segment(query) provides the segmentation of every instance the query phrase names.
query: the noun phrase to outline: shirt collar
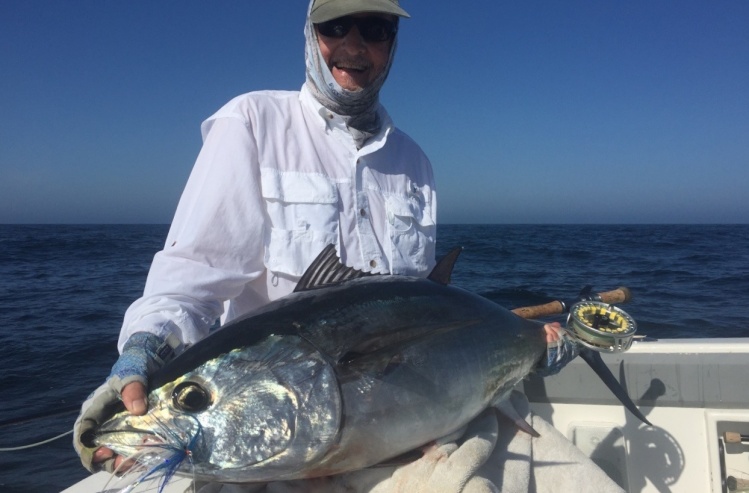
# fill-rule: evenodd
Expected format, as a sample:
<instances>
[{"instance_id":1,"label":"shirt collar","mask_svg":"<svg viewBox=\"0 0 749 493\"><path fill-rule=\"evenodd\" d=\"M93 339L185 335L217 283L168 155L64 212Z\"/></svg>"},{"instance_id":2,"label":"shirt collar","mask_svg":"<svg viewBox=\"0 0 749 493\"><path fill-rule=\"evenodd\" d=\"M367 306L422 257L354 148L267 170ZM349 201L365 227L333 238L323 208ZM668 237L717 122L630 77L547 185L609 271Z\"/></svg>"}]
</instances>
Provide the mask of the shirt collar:
<instances>
[{"instance_id":1,"label":"shirt collar","mask_svg":"<svg viewBox=\"0 0 749 493\"><path fill-rule=\"evenodd\" d=\"M333 122L343 125L343 119L337 114L327 109L314 98L305 83L301 89L299 99L302 106L307 109L313 114L319 116L313 120L324 130ZM379 132L369 139L360 151L364 153L372 152L384 146L387 138L394 129L393 121L383 106L379 104L377 110L381 122L381 126Z\"/></svg>"}]
</instances>

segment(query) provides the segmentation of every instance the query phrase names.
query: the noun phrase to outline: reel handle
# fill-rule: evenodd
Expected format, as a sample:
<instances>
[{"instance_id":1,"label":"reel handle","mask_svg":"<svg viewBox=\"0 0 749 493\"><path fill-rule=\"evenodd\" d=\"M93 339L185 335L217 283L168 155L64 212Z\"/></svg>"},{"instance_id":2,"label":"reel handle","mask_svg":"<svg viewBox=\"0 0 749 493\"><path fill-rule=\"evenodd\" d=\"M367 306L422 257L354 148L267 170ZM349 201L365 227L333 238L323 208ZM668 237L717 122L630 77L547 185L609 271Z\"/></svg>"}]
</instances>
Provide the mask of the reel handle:
<instances>
[{"instance_id":1,"label":"reel handle","mask_svg":"<svg viewBox=\"0 0 749 493\"><path fill-rule=\"evenodd\" d=\"M570 306L575 302L567 302L556 300L545 304L533 306L516 308L510 311L521 317L528 319L540 318L548 316L562 314L569 311ZM626 287L619 287L617 289L597 294L601 301L608 304L624 303L631 300L631 291Z\"/></svg>"}]
</instances>

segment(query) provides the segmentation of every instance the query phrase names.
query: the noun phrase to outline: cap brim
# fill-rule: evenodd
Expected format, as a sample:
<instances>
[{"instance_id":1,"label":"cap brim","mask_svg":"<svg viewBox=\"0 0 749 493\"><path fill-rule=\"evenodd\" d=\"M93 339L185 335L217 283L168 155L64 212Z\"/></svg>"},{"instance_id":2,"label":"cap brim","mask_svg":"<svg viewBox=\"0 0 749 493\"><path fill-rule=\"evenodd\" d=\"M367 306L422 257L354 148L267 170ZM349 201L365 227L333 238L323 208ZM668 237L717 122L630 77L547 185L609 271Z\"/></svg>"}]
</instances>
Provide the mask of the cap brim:
<instances>
[{"instance_id":1,"label":"cap brim","mask_svg":"<svg viewBox=\"0 0 749 493\"><path fill-rule=\"evenodd\" d=\"M344 2L338 1L329 1L313 8L310 14L310 20L314 23L320 23L348 15L358 13L371 12L395 15L401 17L409 18L411 16L403 9L389 0L349 0Z\"/></svg>"}]
</instances>

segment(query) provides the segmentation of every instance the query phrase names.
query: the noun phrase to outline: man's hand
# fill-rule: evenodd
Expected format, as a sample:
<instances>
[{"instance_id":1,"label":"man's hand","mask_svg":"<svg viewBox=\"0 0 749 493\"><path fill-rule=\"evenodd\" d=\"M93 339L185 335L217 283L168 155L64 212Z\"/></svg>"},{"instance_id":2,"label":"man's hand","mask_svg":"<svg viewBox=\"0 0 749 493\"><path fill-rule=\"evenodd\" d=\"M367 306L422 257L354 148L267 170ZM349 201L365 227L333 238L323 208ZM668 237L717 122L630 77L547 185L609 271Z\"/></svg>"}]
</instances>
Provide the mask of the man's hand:
<instances>
[{"instance_id":1,"label":"man's hand","mask_svg":"<svg viewBox=\"0 0 749 493\"><path fill-rule=\"evenodd\" d=\"M134 415L144 415L147 411L146 387L139 382L133 382L123 387L121 394L121 398L127 410Z\"/></svg>"},{"instance_id":2,"label":"man's hand","mask_svg":"<svg viewBox=\"0 0 749 493\"><path fill-rule=\"evenodd\" d=\"M147 411L146 387L139 382L133 382L123 387L121 394L121 399L127 410L133 415L144 415ZM112 450L105 447L99 447L94 451L92 461L96 470L100 464L114 458L113 466L115 470L119 468L124 459L113 452Z\"/></svg>"},{"instance_id":3,"label":"man's hand","mask_svg":"<svg viewBox=\"0 0 749 493\"><path fill-rule=\"evenodd\" d=\"M537 374L545 377L558 373L563 367L577 356L579 352L578 344L567 333L558 322L554 322L544 325L544 330L546 335L547 349L546 355L537 366Z\"/></svg>"},{"instance_id":4,"label":"man's hand","mask_svg":"<svg viewBox=\"0 0 749 493\"><path fill-rule=\"evenodd\" d=\"M555 343L562 339L562 334L567 333L561 326L559 322L552 322L544 325L544 329L546 337L546 341L548 344Z\"/></svg>"},{"instance_id":5,"label":"man's hand","mask_svg":"<svg viewBox=\"0 0 749 493\"><path fill-rule=\"evenodd\" d=\"M93 435L102 422L111 416L112 408L121 400L130 414L141 415L147 413L147 389L148 377L162 366L167 361L173 357L174 349L178 345L173 342L169 344L154 334L139 332L129 338L107 381L101 386L83 403L81 413L74 426L74 447L80 456L82 464L91 472L102 470L112 471L122 463L122 458L116 455L112 450L102 447L97 448L93 441Z\"/></svg>"}]
</instances>

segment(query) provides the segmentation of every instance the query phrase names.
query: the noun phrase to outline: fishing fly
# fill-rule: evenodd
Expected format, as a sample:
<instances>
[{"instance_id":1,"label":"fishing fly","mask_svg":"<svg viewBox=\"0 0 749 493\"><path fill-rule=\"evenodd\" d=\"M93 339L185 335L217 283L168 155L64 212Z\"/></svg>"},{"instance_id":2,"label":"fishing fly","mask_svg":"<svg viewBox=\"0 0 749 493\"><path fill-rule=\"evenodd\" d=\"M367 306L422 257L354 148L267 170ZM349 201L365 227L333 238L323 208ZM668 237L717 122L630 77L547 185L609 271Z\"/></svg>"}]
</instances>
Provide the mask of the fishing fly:
<instances>
[{"instance_id":1,"label":"fishing fly","mask_svg":"<svg viewBox=\"0 0 749 493\"><path fill-rule=\"evenodd\" d=\"M113 473L112 477L105 485L105 489L125 465L133 463L143 465L130 468L127 473L128 477L142 473L134 482L119 490L119 493L130 493L141 484L152 479L159 479L158 493L162 493L183 463L187 460L193 479L191 487L194 493L195 469L193 459L195 448L202 433L202 427L199 421L193 416L186 414L182 417L188 417L194 421L197 426L193 435L185 439L169 427L158 417L154 417L159 429L168 440L156 443L144 443L139 451L124 460ZM157 464L142 472L147 466L141 464L146 462L151 463L159 459ZM144 460L147 455L149 460Z\"/></svg>"}]
</instances>

